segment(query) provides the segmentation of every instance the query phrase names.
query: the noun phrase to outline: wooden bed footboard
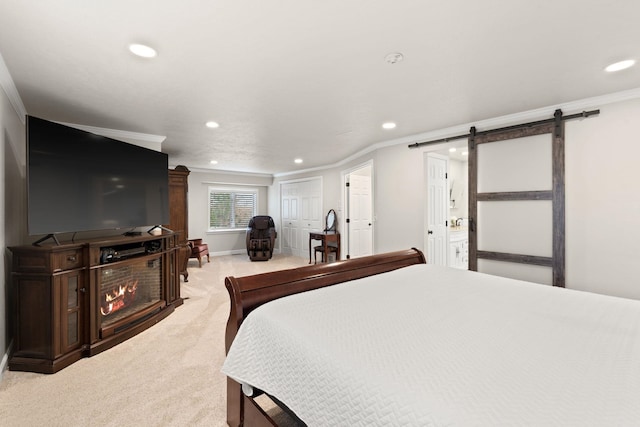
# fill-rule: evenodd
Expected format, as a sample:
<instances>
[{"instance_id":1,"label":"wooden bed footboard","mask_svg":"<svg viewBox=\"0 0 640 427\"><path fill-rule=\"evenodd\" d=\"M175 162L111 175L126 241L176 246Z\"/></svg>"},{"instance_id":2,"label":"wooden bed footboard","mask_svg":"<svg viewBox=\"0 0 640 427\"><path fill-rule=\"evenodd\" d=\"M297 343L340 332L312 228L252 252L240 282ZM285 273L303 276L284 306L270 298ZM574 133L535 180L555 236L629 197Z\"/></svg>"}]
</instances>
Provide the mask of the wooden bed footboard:
<instances>
[{"instance_id":1,"label":"wooden bed footboard","mask_svg":"<svg viewBox=\"0 0 640 427\"><path fill-rule=\"evenodd\" d=\"M419 249L412 249L375 255L327 264L319 264L237 278L232 276L225 277L225 285L229 293L231 302L230 313L226 328L225 343L227 353L242 322L251 311L263 304L281 297L382 273L415 264L426 263L425 257ZM227 422L231 427L247 425L249 420L245 418L245 402L240 385L228 377L227 382ZM264 421L256 424L260 425L276 425L267 417Z\"/></svg>"}]
</instances>

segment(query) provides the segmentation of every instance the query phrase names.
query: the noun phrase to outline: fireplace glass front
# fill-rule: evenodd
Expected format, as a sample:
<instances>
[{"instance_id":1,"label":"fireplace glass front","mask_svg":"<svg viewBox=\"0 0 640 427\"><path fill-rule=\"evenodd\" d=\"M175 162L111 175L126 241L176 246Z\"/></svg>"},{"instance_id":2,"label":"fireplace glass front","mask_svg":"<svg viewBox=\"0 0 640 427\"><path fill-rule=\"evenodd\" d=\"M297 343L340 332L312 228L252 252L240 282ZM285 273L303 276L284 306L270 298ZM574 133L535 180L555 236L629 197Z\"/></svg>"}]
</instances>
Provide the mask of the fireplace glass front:
<instances>
[{"instance_id":1,"label":"fireplace glass front","mask_svg":"<svg viewBox=\"0 0 640 427\"><path fill-rule=\"evenodd\" d=\"M127 317L155 304L161 300L161 275L162 269L161 257L152 259L136 260L134 259L113 267L105 266L100 273L100 310L101 324L103 328L114 324Z\"/></svg>"}]
</instances>

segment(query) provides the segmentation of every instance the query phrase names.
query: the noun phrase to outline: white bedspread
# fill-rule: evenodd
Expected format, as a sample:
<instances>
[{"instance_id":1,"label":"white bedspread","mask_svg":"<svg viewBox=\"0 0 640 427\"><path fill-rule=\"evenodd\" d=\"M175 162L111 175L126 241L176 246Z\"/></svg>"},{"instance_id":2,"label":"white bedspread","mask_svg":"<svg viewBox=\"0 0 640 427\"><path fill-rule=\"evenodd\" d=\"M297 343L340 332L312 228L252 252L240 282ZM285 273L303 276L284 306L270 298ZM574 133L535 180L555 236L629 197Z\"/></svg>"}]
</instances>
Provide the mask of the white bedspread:
<instances>
[{"instance_id":1,"label":"white bedspread","mask_svg":"<svg viewBox=\"0 0 640 427\"><path fill-rule=\"evenodd\" d=\"M221 371L240 382L250 384L278 398L310 426L439 426L443 425L472 426L640 426L640 302L539 285L471 272L429 265L416 265L384 274L283 298L259 307L244 321Z\"/></svg>"}]
</instances>

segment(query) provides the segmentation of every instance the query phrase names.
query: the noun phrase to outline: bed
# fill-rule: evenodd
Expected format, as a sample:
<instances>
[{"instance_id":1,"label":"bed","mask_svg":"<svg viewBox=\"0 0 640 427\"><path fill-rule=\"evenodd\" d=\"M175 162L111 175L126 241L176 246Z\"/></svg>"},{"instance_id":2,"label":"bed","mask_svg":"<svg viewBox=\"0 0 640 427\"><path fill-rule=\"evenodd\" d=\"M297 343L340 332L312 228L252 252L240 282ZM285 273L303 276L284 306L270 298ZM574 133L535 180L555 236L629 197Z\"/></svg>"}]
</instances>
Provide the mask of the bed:
<instances>
[{"instance_id":1,"label":"bed","mask_svg":"<svg viewBox=\"0 0 640 427\"><path fill-rule=\"evenodd\" d=\"M409 250L240 278L228 277L225 283L232 299L226 334L227 357L222 369L227 376L227 421L231 426L277 425L253 398L263 392L308 426L327 425L461 425L627 426L639 424L640 412L640 302L636 301L547 286L427 264L420 250Z\"/></svg>"}]
</instances>

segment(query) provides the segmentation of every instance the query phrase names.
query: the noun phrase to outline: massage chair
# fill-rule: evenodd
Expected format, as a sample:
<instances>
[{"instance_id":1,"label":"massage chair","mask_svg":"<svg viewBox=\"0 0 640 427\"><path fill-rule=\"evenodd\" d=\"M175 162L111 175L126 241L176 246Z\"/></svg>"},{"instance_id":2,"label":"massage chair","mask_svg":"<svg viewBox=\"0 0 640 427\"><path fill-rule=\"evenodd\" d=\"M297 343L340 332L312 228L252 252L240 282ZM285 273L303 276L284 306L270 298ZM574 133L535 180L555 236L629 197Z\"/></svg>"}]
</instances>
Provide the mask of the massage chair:
<instances>
[{"instance_id":1,"label":"massage chair","mask_svg":"<svg viewBox=\"0 0 640 427\"><path fill-rule=\"evenodd\" d=\"M252 261L268 261L272 256L275 244L275 240L277 236L273 219L269 216L262 216L254 216L249 222L246 234L246 239L247 253Z\"/></svg>"}]
</instances>

